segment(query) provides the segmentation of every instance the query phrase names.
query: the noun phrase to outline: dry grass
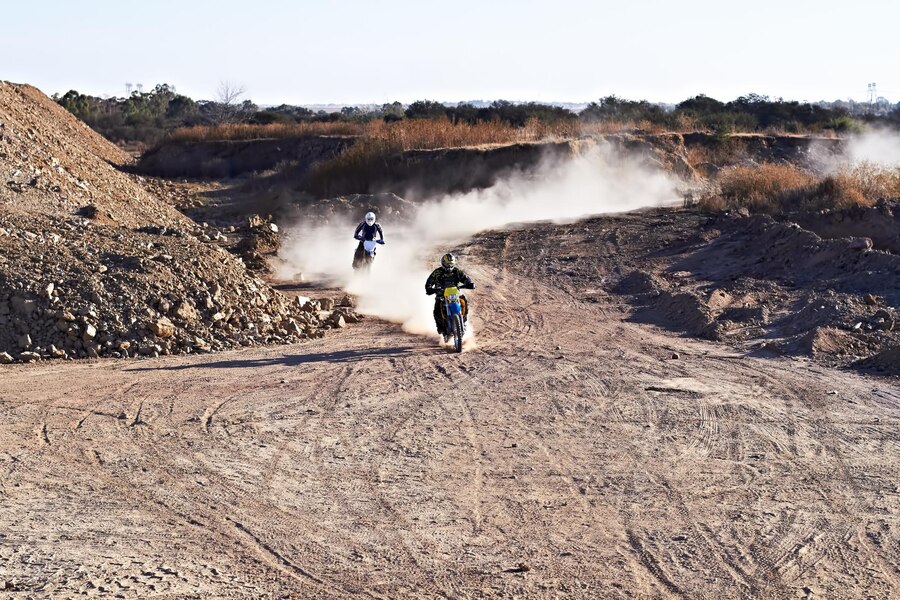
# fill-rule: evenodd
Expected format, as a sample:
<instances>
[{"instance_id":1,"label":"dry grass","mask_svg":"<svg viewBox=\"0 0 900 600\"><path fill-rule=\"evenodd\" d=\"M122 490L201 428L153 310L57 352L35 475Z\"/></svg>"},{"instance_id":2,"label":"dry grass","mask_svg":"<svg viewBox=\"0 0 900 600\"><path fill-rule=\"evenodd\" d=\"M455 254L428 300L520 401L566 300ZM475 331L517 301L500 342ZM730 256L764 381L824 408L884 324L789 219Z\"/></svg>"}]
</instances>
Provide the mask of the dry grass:
<instances>
[{"instance_id":1,"label":"dry grass","mask_svg":"<svg viewBox=\"0 0 900 600\"><path fill-rule=\"evenodd\" d=\"M470 146L499 143L513 143L546 139L575 137L580 134L580 125L574 120L548 124L535 119L528 122L525 127L515 127L503 122L494 121L471 124L462 122L452 123L446 119L416 119L386 123L378 119L367 123L339 122L310 122L283 124L279 123L266 125L236 124L213 126L201 126L175 129L165 142L226 141L302 137L324 135L359 136L379 140L380 144L394 151Z\"/></svg>"},{"instance_id":2,"label":"dry grass","mask_svg":"<svg viewBox=\"0 0 900 600\"><path fill-rule=\"evenodd\" d=\"M504 122L494 121L471 124L461 122L453 123L446 119L413 119L389 123L374 121L367 125L366 133L334 159L316 165L309 174L309 185L325 194L330 182L340 180L358 187L363 186L373 175L386 167L392 157L407 151L474 147L497 144L525 143L553 139L571 139L581 134L578 123L574 121L547 124L535 119L528 121L524 127L516 127Z\"/></svg>"},{"instance_id":3,"label":"dry grass","mask_svg":"<svg viewBox=\"0 0 900 600\"><path fill-rule=\"evenodd\" d=\"M264 125L242 124L229 124L213 126L200 126L179 128L173 131L162 143L175 142L230 141L282 138L294 138L323 135L344 136L356 136L365 134L365 125L351 122L305 122L301 123L276 123Z\"/></svg>"},{"instance_id":4,"label":"dry grass","mask_svg":"<svg viewBox=\"0 0 900 600\"><path fill-rule=\"evenodd\" d=\"M893 199L900 198L900 167L891 168L871 163L864 162L841 172L837 176L847 178L861 195L871 202L881 199Z\"/></svg>"},{"instance_id":5,"label":"dry grass","mask_svg":"<svg viewBox=\"0 0 900 600\"><path fill-rule=\"evenodd\" d=\"M798 211L810 211L848 208L852 206L871 206L881 198L900 198L900 168L888 168L870 164L861 164L824 177L816 177L794 166L785 164L765 163L756 167L740 167L723 172L719 179L719 193L710 195L700 200L700 208L712 212L745 208L752 212L780 214Z\"/></svg>"},{"instance_id":6,"label":"dry grass","mask_svg":"<svg viewBox=\"0 0 900 600\"><path fill-rule=\"evenodd\" d=\"M670 129L662 125L646 120L639 121L599 121L587 122L578 124L578 135L601 135L623 133L639 133L657 134L672 133Z\"/></svg>"}]
</instances>

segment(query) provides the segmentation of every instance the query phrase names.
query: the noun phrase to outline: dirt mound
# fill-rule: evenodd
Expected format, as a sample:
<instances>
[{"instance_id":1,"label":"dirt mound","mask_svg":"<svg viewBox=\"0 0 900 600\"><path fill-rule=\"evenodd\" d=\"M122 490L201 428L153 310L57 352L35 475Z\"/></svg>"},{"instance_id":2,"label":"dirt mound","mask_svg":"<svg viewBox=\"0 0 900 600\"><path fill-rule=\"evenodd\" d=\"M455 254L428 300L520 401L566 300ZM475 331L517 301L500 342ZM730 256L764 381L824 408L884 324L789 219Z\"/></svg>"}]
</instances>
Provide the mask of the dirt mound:
<instances>
[{"instance_id":1,"label":"dirt mound","mask_svg":"<svg viewBox=\"0 0 900 600\"><path fill-rule=\"evenodd\" d=\"M708 304L695 294L684 292L676 293L662 292L654 303L654 311L662 320L683 330L692 335L709 339L716 339L717 337L714 315Z\"/></svg>"},{"instance_id":2,"label":"dirt mound","mask_svg":"<svg viewBox=\"0 0 900 600\"><path fill-rule=\"evenodd\" d=\"M895 376L900 376L900 344L884 349L875 355L859 361L854 365L859 368L876 372L880 374Z\"/></svg>"},{"instance_id":3,"label":"dirt mound","mask_svg":"<svg viewBox=\"0 0 900 600\"><path fill-rule=\"evenodd\" d=\"M797 287L835 291L858 295L872 294L882 296L889 305L900 306L900 289L896 284L900 271L900 257L884 252L874 250L861 238L826 240L794 223L779 222L767 216L755 216L750 218L728 217L712 223L722 234L706 246L673 265L672 269L694 273L712 281L731 280L741 277L777 281Z\"/></svg>"},{"instance_id":4,"label":"dirt mound","mask_svg":"<svg viewBox=\"0 0 900 600\"><path fill-rule=\"evenodd\" d=\"M261 280L248 275L242 263L226 251L209 246L184 230L128 231L95 224L85 219L29 218L8 215L0 216L0 245L3 257L0 263L0 356L4 362L50 358L179 354L322 337L324 329L334 327L336 316L300 305L273 290ZM345 317L352 318L348 307Z\"/></svg>"},{"instance_id":5,"label":"dirt mound","mask_svg":"<svg viewBox=\"0 0 900 600\"><path fill-rule=\"evenodd\" d=\"M0 82L0 172L6 183L0 190L0 363L51 358L177 354L321 337L324 330L357 318L347 306L335 317L331 300L323 313L315 302L301 306L248 273L242 261L221 248L228 236L196 224L142 188L137 178L118 171L112 164L128 158L34 88Z\"/></svg>"},{"instance_id":6,"label":"dirt mound","mask_svg":"<svg viewBox=\"0 0 900 600\"><path fill-rule=\"evenodd\" d=\"M814 232L818 235L826 239L854 237L871 239L874 248L900 255L900 200L880 201L875 207L855 206L847 209L818 212L792 216L801 226Z\"/></svg>"},{"instance_id":7,"label":"dirt mound","mask_svg":"<svg viewBox=\"0 0 900 600\"><path fill-rule=\"evenodd\" d=\"M662 289L666 289L667 285L660 277L654 274L641 271L632 271L620 280L618 284L614 286L615 293L636 295L645 294L653 294L658 295Z\"/></svg>"},{"instance_id":8,"label":"dirt mound","mask_svg":"<svg viewBox=\"0 0 900 600\"><path fill-rule=\"evenodd\" d=\"M900 344L897 322L900 305L900 256L863 247L856 239L825 240L795 224L781 223L767 217L710 217L693 210L660 209L591 219L570 225L534 224L527 231L493 232L476 238L475 256L482 247L503 257L498 265L548 282L585 302L611 304L610 310L630 310L629 320L653 324L692 336L724 342L752 353L761 350L812 356L818 361L834 365L849 365ZM521 261L527 248L536 259ZM630 308L619 305L623 296Z\"/></svg>"},{"instance_id":9,"label":"dirt mound","mask_svg":"<svg viewBox=\"0 0 900 600\"><path fill-rule=\"evenodd\" d=\"M115 167L128 163L129 157L39 91L33 87L0 81L0 201L0 207L5 212L69 215L79 212L109 223L132 227L154 224L183 224L187 219L146 191L130 177Z\"/></svg>"}]
</instances>

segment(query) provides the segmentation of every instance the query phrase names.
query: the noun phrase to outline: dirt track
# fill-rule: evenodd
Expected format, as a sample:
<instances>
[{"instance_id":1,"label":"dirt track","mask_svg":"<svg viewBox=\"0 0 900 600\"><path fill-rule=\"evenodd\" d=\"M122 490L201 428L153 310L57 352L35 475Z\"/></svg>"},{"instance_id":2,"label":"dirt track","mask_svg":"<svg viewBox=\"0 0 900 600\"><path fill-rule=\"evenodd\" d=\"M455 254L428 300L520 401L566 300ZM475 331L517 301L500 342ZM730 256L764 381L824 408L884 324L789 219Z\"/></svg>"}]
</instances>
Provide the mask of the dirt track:
<instances>
[{"instance_id":1,"label":"dirt track","mask_svg":"<svg viewBox=\"0 0 900 600\"><path fill-rule=\"evenodd\" d=\"M477 348L458 356L375 320L303 345L190 357L17 366L5 369L0 384L0 586L11 597L87 595L137 597L690 597L889 597L900 594L900 476L900 393L894 380L867 378L796 359L760 359L625 320L624 304L589 302L483 263L471 269L480 286L475 293Z\"/></svg>"}]
</instances>

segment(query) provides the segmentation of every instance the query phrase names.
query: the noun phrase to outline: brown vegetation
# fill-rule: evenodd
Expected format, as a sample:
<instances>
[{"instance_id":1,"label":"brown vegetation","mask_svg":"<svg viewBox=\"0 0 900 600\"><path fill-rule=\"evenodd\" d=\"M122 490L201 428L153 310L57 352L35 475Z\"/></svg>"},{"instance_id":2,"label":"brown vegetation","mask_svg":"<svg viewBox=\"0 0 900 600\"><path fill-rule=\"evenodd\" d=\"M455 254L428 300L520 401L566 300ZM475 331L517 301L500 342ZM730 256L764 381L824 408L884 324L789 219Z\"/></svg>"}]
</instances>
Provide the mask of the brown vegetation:
<instances>
[{"instance_id":1,"label":"brown vegetation","mask_svg":"<svg viewBox=\"0 0 900 600\"><path fill-rule=\"evenodd\" d=\"M866 163L847 168L823 177L817 177L793 165L776 163L764 163L754 167L738 167L723 172L719 178L719 193L706 196L700 202L701 209L713 212L746 208L752 212L779 214L803 210L824 210L848 208L854 206L870 206L879 200L900 197L900 168L890 168Z\"/></svg>"},{"instance_id":2,"label":"brown vegetation","mask_svg":"<svg viewBox=\"0 0 900 600\"><path fill-rule=\"evenodd\" d=\"M335 122L313 122L260 124L231 124L178 128L167 138L168 142L228 141L316 136L328 135L359 136L378 140L379 145L393 151L469 146L496 143L511 143L544 139L577 137L583 133L581 129L594 131L593 125L581 125L574 121L561 121L557 123L549 123L534 119L529 120L524 127L517 127L502 121L483 121L472 124L465 122L452 122L447 118L435 119L413 119L387 123L381 120L375 120L367 123L339 121Z\"/></svg>"},{"instance_id":3,"label":"brown vegetation","mask_svg":"<svg viewBox=\"0 0 900 600\"><path fill-rule=\"evenodd\" d=\"M226 141L251 140L281 138L293 138L328 135L364 135L367 126L361 123L347 122L300 122L296 123L249 124L234 123L211 126L204 126L184 127L176 129L161 143L180 142Z\"/></svg>"}]
</instances>

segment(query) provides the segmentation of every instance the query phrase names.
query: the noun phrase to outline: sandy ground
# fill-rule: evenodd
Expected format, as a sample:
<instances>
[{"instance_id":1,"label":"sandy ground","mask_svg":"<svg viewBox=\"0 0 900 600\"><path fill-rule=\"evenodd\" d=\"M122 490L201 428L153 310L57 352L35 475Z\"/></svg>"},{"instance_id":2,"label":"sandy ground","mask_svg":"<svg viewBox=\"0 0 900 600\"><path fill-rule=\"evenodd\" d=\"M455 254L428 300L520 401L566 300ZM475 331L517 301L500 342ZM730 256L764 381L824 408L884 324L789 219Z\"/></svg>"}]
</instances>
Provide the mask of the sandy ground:
<instances>
[{"instance_id":1,"label":"sandy ground","mask_svg":"<svg viewBox=\"0 0 900 600\"><path fill-rule=\"evenodd\" d=\"M793 358L759 358L627 320L623 303L589 301L473 257L468 265L480 288L471 294L478 343L459 356L450 353L433 339L405 334L393 325L371 320L309 344L190 357L5 366L0 381L0 597L371 597L885 598L900 595L900 432L900 392L895 380L871 378Z\"/></svg>"}]
</instances>

